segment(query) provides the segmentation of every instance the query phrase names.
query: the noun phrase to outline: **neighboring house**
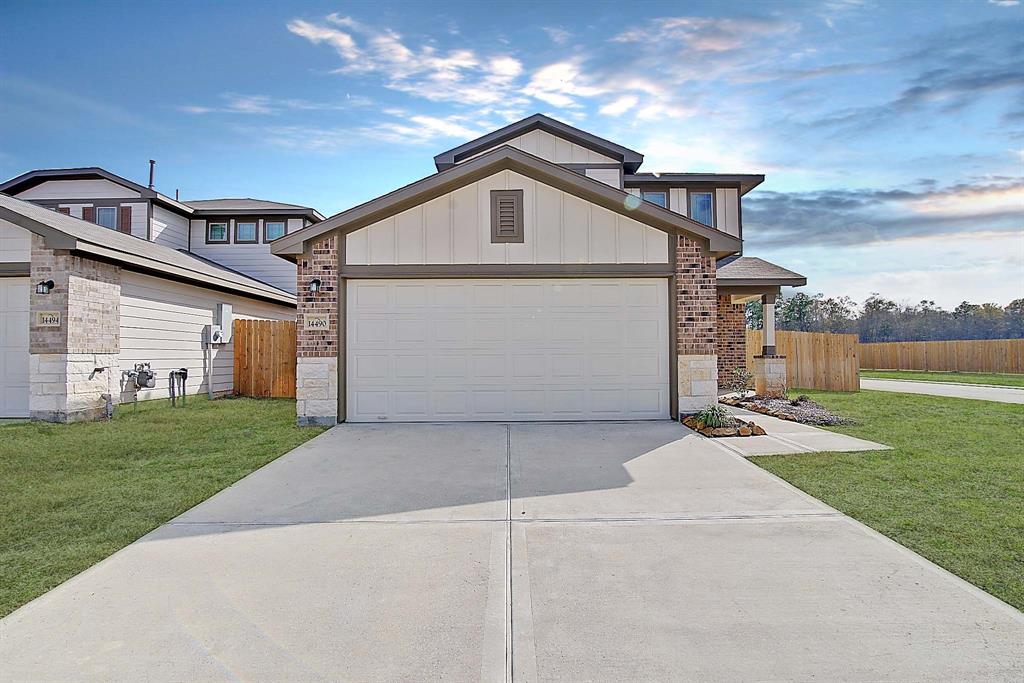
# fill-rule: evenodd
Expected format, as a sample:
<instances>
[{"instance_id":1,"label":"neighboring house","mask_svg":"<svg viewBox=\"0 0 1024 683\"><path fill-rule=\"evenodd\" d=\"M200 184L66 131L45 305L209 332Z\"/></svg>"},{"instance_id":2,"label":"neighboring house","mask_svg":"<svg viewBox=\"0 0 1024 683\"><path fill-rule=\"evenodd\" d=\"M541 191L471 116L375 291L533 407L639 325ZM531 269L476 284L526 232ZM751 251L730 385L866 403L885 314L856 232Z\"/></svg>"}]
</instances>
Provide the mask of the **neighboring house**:
<instances>
[{"instance_id":1,"label":"neighboring house","mask_svg":"<svg viewBox=\"0 0 1024 683\"><path fill-rule=\"evenodd\" d=\"M677 173L654 175L639 172L642 154L544 116L535 115L436 156L437 173L276 240L271 252L298 263L298 419L302 424L346 421L573 420L661 419L691 412L716 401L718 378L745 362L744 302L760 296L765 304L766 344L754 365L759 388L771 392L784 380L785 360L775 356L773 304L781 286L806 284L803 276L757 258L743 256L742 197L764 180L762 175Z\"/></svg>"},{"instance_id":2,"label":"neighboring house","mask_svg":"<svg viewBox=\"0 0 1024 683\"><path fill-rule=\"evenodd\" d=\"M124 390L122 371L147 362L157 373L157 387L137 393L140 399L169 396L171 370L187 369L186 391L190 393L226 393L233 389L232 343L207 344L211 326L220 322L229 336L231 318L295 319L295 268L270 253L269 243L323 218L307 207L248 199L225 199L182 202L98 168L35 170L0 184L0 417L27 417L55 421L91 419L104 413L108 394L114 403L135 399L135 392Z\"/></svg>"}]
</instances>

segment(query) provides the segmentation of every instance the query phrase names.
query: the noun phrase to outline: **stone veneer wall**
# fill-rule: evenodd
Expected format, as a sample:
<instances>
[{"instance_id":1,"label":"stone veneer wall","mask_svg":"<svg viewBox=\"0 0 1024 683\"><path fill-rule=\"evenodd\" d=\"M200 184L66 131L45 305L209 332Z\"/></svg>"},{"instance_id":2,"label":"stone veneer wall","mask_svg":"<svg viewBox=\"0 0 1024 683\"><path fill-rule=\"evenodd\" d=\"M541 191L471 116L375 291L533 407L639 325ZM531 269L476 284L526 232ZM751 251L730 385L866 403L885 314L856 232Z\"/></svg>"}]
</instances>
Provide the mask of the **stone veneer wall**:
<instances>
[{"instance_id":1,"label":"stone veneer wall","mask_svg":"<svg viewBox=\"0 0 1024 683\"><path fill-rule=\"evenodd\" d=\"M32 419L54 422L66 422L97 419L105 416L107 396L116 393L119 379L119 340L121 271L120 267L46 248L42 237L32 235L31 284L53 279L54 287L47 295L30 292L30 364L29 369L30 387L29 410ZM60 327L40 327L36 325L36 313L55 310L61 317Z\"/></svg>"},{"instance_id":2,"label":"stone veneer wall","mask_svg":"<svg viewBox=\"0 0 1024 683\"><path fill-rule=\"evenodd\" d=\"M296 402L297 420L300 425L334 425L338 417L338 363L340 348L338 304L343 289L339 286L339 237L332 236L314 243L298 261L297 276L297 339ZM326 315L329 322L328 328L317 330L306 330L305 320L308 315ZM321 281L320 291L315 294L309 293L309 284L314 278Z\"/></svg>"},{"instance_id":3,"label":"stone veneer wall","mask_svg":"<svg viewBox=\"0 0 1024 683\"><path fill-rule=\"evenodd\" d=\"M717 337L716 341L718 380L720 384L727 381L733 369L738 368L744 368L746 363L746 335L745 304L732 304L730 295L720 295L718 296L717 311Z\"/></svg>"},{"instance_id":4,"label":"stone veneer wall","mask_svg":"<svg viewBox=\"0 0 1024 683\"><path fill-rule=\"evenodd\" d=\"M701 244L681 235L677 244L674 265L676 277L676 326L678 410L681 415L696 412L708 404L717 402L717 359L716 355L717 289L714 257L706 252Z\"/></svg>"}]
</instances>

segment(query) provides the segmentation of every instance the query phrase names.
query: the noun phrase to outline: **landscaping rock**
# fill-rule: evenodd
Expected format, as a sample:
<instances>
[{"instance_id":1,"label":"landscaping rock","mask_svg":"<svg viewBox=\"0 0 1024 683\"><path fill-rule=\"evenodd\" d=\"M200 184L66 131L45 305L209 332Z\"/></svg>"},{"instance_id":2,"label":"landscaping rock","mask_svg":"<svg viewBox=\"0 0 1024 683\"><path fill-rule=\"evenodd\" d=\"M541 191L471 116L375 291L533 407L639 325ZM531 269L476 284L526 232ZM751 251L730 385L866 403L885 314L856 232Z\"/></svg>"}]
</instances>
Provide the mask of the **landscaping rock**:
<instances>
[{"instance_id":1,"label":"landscaping rock","mask_svg":"<svg viewBox=\"0 0 1024 683\"><path fill-rule=\"evenodd\" d=\"M833 413L823 406L805 395L801 395L792 400L772 397L752 395L739 397L735 396L726 396L719 399L721 403L786 420L815 425L830 425L851 424L851 421Z\"/></svg>"}]
</instances>

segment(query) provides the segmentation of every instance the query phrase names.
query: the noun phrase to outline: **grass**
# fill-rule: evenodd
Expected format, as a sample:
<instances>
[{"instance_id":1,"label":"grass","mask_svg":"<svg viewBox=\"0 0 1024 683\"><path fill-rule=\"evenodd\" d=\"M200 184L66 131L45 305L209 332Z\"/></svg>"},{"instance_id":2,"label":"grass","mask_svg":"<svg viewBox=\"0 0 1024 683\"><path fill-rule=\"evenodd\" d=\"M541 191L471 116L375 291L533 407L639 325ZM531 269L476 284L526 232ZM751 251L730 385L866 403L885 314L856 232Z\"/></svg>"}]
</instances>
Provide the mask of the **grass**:
<instances>
[{"instance_id":1,"label":"grass","mask_svg":"<svg viewBox=\"0 0 1024 683\"><path fill-rule=\"evenodd\" d=\"M1019 609L1024 609L1024 405L886 392L832 393L800 390L834 411L857 420L860 425L835 427L831 430L894 446L893 452L829 453L751 458L754 462L832 506L852 516Z\"/></svg>"},{"instance_id":2,"label":"grass","mask_svg":"<svg viewBox=\"0 0 1024 683\"><path fill-rule=\"evenodd\" d=\"M41 423L0 423L0 616L5 615L135 540L323 430L295 427L295 403L291 400L224 399L213 401L189 397L187 407L172 409L167 401L140 402L137 415L129 407L118 408L113 421L64 425Z\"/></svg>"},{"instance_id":3,"label":"grass","mask_svg":"<svg viewBox=\"0 0 1024 683\"><path fill-rule=\"evenodd\" d=\"M1024 375L1016 374L936 372L893 370L860 370L860 377L865 378L913 380L936 382L953 382L971 384L983 384L1014 387L1024 387Z\"/></svg>"}]
</instances>

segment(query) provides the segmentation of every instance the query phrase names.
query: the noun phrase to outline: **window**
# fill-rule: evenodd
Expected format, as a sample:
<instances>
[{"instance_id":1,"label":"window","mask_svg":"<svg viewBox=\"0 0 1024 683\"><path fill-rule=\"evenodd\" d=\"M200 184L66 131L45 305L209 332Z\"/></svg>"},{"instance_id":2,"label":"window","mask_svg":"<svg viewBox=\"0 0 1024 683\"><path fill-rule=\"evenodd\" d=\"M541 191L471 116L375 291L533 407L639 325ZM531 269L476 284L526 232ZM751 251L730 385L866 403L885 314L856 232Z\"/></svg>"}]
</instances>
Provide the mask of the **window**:
<instances>
[{"instance_id":1,"label":"window","mask_svg":"<svg viewBox=\"0 0 1024 683\"><path fill-rule=\"evenodd\" d=\"M490 194L491 208L491 243L524 243L523 214L523 190L492 190Z\"/></svg>"},{"instance_id":2,"label":"window","mask_svg":"<svg viewBox=\"0 0 1024 683\"><path fill-rule=\"evenodd\" d=\"M248 243L257 243L257 221L242 219L235 222L235 238L234 242L237 244Z\"/></svg>"},{"instance_id":3,"label":"window","mask_svg":"<svg viewBox=\"0 0 1024 683\"><path fill-rule=\"evenodd\" d=\"M711 192L690 192L690 213L689 217L694 220L710 227L714 226L713 213L713 196Z\"/></svg>"},{"instance_id":4,"label":"window","mask_svg":"<svg viewBox=\"0 0 1024 683\"><path fill-rule=\"evenodd\" d=\"M207 222L207 243L226 243L229 241L228 236L228 222L224 221L225 222Z\"/></svg>"},{"instance_id":5,"label":"window","mask_svg":"<svg viewBox=\"0 0 1024 683\"><path fill-rule=\"evenodd\" d=\"M117 207L96 207L95 220L95 224L112 229L117 229Z\"/></svg>"},{"instance_id":6,"label":"window","mask_svg":"<svg viewBox=\"0 0 1024 683\"><path fill-rule=\"evenodd\" d=\"M642 198L646 201L653 203L664 208L668 208L667 197L667 193L663 191L642 191Z\"/></svg>"},{"instance_id":7,"label":"window","mask_svg":"<svg viewBox=\"0 0 1024 683\"><path fill-rule=\"evenodd\" d=\"M286 232L286 222L282 220L266 220L264 226L264 242L270 242L284 236Z\"/></svg>"}]
</instances>

